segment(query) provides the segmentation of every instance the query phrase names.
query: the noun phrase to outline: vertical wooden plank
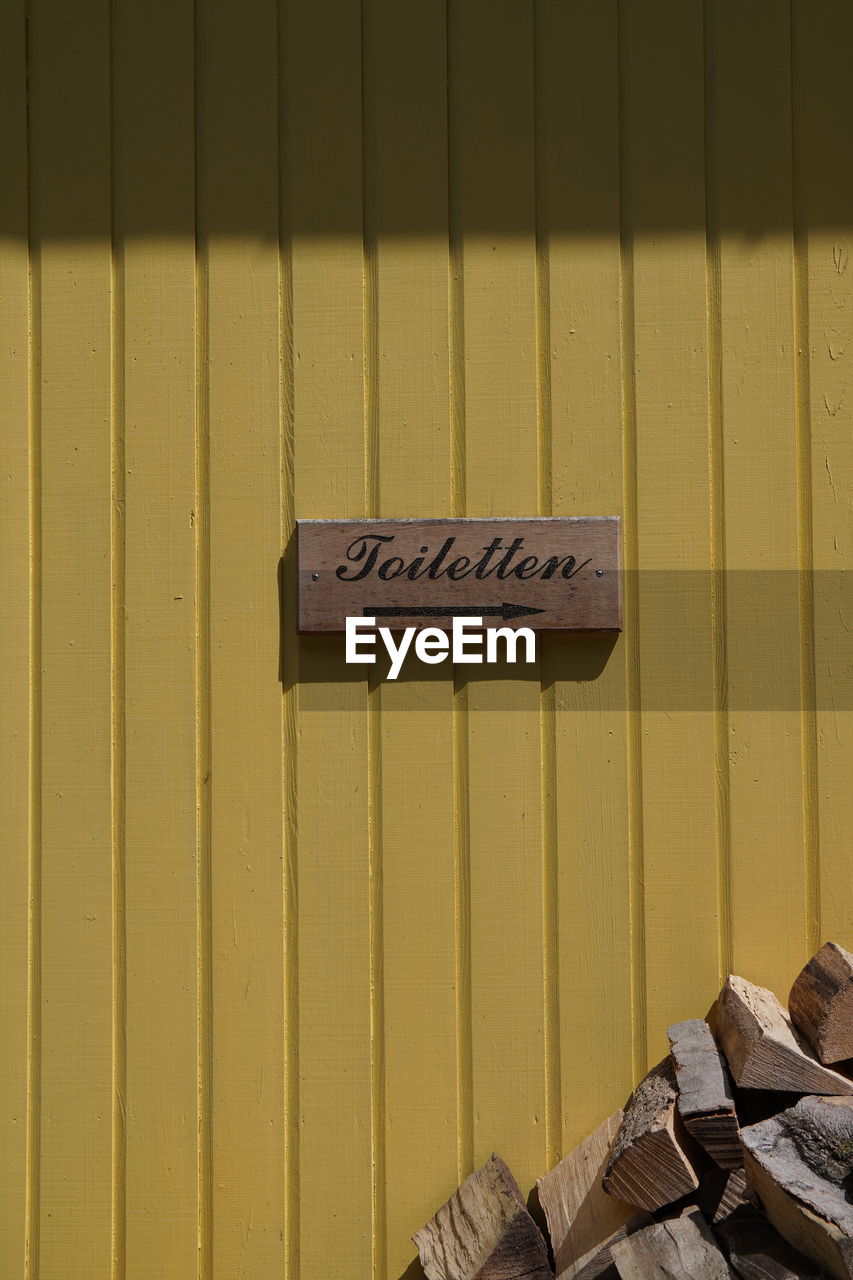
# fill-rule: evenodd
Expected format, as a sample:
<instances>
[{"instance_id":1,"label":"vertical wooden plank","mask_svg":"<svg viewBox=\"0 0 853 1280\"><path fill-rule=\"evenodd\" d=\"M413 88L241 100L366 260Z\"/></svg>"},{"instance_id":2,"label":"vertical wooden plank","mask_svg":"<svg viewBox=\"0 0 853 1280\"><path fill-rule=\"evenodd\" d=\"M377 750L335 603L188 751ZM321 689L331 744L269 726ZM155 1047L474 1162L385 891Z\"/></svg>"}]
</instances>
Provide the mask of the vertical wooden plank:
<instances>
[{"instance_id":1,"label":"vertical wooden plank","mask_svg":"<svg viewBox=\"0 0 853 1280\"><path fill-rule=\"evenodd\" d=\"M789 13L768 2L745 9L726 0L714 8L709 52L715 72L708 130L714 182L709 201L720 232L721 400L727 613L732 963L734 970L784 995L806 952L802 753L799 652L797 447L792 283L790 83Z\"/></svg>"},{"instance_id":2,"label":"vertical wooden plank","mask_svg":"<svg viewBox=\"0 0 853 1280\"><path fill-rule=\"evenodd\" d=\"M383 1274L397 1280L416 1253L410 1237L455 1188L457 1175L454 921L455 913L452 688L446 668L439 674L415 662L398 682L381 685L379 834L382 875L382 934L384 1049L384 1219L375 1225L386 1237L377 1242ZM366 207L368 240L375 254L374 332L377 361L369 366L376 425L376 515L451 514L451 463L448 312L446 16L444 10L396 0L371 0L366 9L365 71ZM417 1152L418 1177L411 1177L412 1152Z\"/></svg>"},{"instance_id":3,"label":"vertical wooden plank","mask_svg":"<svg viewBox=\"0 0 853 1280\"><path fill-rule=\"evenodd\" d=\"M539 223L548 329L542 347L549 429L544 460L552 515L622 514L622 423L621 419L618 80L617 5L550 2L540 8L537 34ZM631 965L627 796L626 637L613 650L610 638L562 637L546 640L546 678L555 682L555 825L560 1089L559 1150L548 1153L551 1161L578 1143L598 1122L623 1104L632 1084Z\"/></svg>"},{"instance_id":4,"label":"vertical wooden plank","mask_svg":"<svg viewBox=\"0 0 853 1280\"><path fill-rule=\"evenodd\" d=\"M529 514L538 510L534 122L534 36L531 6L511 0L488 4L477 1L452 7L450 37L451 203L454 237L461 253L461 328L463 396L465 515ZM540 801L540 694L537 679L457 668L456 678L468 684L468 784L473 1092L473 1161L479 1165L498 1149L524 1188L530 1187L545 1163L545 1101L543 879Z\"/></svg>"},{"instance_id":5,"label":"vertical wooden plank","mask_svg":"<svg viewBox=\"0 0 853 1280\"><path fill-rule=\"evenodd\" d=\"M360 1278L373 1274L372 1227L374 1190L371 1133L371 1015L369 779L366 682L344 666L341 643L296 637L290 632L290 644L298 645L297 862L291 894L296 935L289 1053L295 1058L298 1117L291 1117L292 1176L288 1202L288 1276L325 1275L332 1257ZM364 257L362 235L361 29L359 8L332 0L308 6L288 0L282 8L283 154L292 357L289 415L295 467L295 516L361 515L365 512Z\"/></svg>"},{"instance_id":6,"label":"vertical wooden plank","mask_svg":"<svg viewBox=\"0 0 853 1280\"><path fill-rule=\"evenodd\" d=\"M706 287L702 4L667 1L620 6L624 248L631 257L627 300L635 342L630 431L635 435L641 725L642 842L647 978L645 994L649 1058L653 1060L665 1050L665 1026L707 1006L719 981L714 721L712 711L711 559Z\"/></svg>"},{"instance_id":7,"label":"vertical wooden plank","mask_svg":"<svg viewBox=\"0 0 853 1280\"><path fill-rule=\"evenodd\" d=\"M4 549L4 589L0 647L0 757L4 782L0 792L0 826L7 836L0 876L0 1015L4 1047L0 1062L0 1278L14 1280L25 1273L27 1194L28 1070L28 923L30 819L30 682L38 677L30 665L30 571L29 294L25 24L23 4L6 5L0 16L0 149L5 177L0 199L0 381L5 389L0 410L0 544Z\"/></svg>"},{"instance_id":8,"label":"vertical wooden plank","mask_svg":"<svg viewBox=\"0 0 853 1280\"><path fill-rule=\"evenodd\" d=\"M280 397L277 14L274 0L242 10L214 0L201 10L198 37L198 224L203 266L204 381L202 486L200 520L207 576L209 773L200 780L209 818L209 910L210 1004L208 1224L204 1275L242 1277L281 1273L284 1259L283 1048L283 832L281 778L281 703L277 696L279 608L276 569L280 540Z\"/></svg>"},{"instance_id":9,"label":"vertical wooden plank","mask_svg":"<svg viewBox=\"0 0 853 1280\"><path fill-rule=\"evenodd\" d=\"M847 80L844 70L845 51L853 34L853 16L848 7L828 0L809 5L793 0L794 171L797 224L795 280L797 291L799 400L802 419L800 488L813 540L814 596L813 634L815 673L815 776L804 779L815 786L814 837L820 860L815 863L810 946L829 938L849 938L853 929L853 889L849 861L849 834L853 817L853 795L849 784L853 726L853 691L849 676L850 586L845 580L853 561L853 521L847 497L853 483L852 409L847 396L853 327L853 273L850 269L853 138L845 100Z\"/></svg>"},{"instance_id":10,"label":"vertical wooden plank","mask_svg":"<svg viewBox=\"0 0 853 1280\"><path fill-rule=\"evenodd\" d=\"M192 7L158 0L142 9L122 0L113 11L114 212L117 265L117 362L121 450L118 462L124 537L121 573L126 621L122 697L125 875L125 1045L124 1275L130 1280L155 1273L186 1280L196 1276L198 1260L198 1162L195 682L195 290L194 135Z\"/></svg>"},{"instance_id":11,"label":"vertical wooden plank","mask_svg":"<svg viewBox=\"0 0 853 1280\"><path fill-rule=\"evenodd\" d=\"M41 757L42 811L40 1177L37 1254L40 1280L82 1275L98 1280L111 1274L112 1235L111 1214L113 1084L112 1025L111 576L111 332L109 14L103 0L90 0L71 9L45 0L30 9L30 100L32 155L32 228L37 245L38 313L33 320L40 339L42 566L41 629L42 674Z\"/></svg>"}]
</instances>

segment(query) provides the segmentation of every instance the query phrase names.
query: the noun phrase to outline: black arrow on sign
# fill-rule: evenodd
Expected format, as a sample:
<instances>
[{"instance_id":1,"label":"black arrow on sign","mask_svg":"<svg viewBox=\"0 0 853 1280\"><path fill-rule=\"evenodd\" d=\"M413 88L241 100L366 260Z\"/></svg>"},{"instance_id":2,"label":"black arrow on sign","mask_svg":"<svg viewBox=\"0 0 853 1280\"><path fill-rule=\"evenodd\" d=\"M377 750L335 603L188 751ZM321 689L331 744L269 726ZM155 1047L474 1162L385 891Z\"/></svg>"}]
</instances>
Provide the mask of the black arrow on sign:
<instances>
[{"instance_id":1,"label":"black arrow on sign","mask_svg":"<svg viewBox=\"0 0 853 1280\"><path fill-rule=\"evenodd\" d=\"M501 606L454 606L450 607L434 606L398 606L364 607L363 616L392 617L400 616L413 617L480 616L496 616L505 620L545 612L545 610L522 605L504 602Z\"/></svg>"}]
</instances>

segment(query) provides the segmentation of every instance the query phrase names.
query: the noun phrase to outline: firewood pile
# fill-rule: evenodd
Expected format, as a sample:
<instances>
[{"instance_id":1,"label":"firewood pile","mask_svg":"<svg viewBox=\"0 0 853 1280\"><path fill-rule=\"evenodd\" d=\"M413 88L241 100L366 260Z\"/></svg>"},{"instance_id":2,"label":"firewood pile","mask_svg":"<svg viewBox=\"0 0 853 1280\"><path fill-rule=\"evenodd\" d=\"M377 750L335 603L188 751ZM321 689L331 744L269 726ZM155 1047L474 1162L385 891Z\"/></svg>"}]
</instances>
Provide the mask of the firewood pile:
<instances>
[{"instance_id":1,"label":"firewood pile","mask_svg":"<svg viewBox=\"0 0 853 1280\"><path fill-rule=\"evenodd\" d=\"M624 1110L612 1116L536 1184L550 1239L537 1226L509 1169L497 1155L469 1177L414 1237L427 1280L593 1280L594 1276L615 1280L719 1280L736 1275L751 1280L853 1280L853 955L830 941L811 959L794 982L787 1011L772 992L731 975L707 1017L669 1027L670 1054L641 1081Z\"/></svg>"}]
</instances>

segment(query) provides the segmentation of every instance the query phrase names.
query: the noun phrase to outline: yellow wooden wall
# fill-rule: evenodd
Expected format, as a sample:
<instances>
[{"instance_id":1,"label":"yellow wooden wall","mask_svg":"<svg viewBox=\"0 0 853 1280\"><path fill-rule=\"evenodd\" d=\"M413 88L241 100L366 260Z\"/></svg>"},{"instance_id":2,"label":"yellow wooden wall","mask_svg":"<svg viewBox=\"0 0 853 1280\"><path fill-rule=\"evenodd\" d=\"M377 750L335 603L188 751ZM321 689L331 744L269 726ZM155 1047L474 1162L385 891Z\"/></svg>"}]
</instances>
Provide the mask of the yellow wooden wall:
<instances>
[{"instance_id":1,"label":"yellow wooden wall","mask_svg":"<svg viewBox=\"0 0 853 1280\"><path fill-rule=\"evenodd\" d=\"M6 0L0 8L0 272L2 627L0 1280L413 1280L411 1233L493 1149L509 1162L524 1189L617 1104L663 1050L669 1021L703 1014L730 967L784 994L819 939L853 943L850 610L841 571L853 569L853 279L847 267L853 214L852 9L837 0L525 0ZM296 637L290 536L296 516L623 514L627 570L625 632L616 644L548 636L535 674L485 669L475 680L415 667L395 686L346 669L337 639Z\"/></svg>"}]
</instances>

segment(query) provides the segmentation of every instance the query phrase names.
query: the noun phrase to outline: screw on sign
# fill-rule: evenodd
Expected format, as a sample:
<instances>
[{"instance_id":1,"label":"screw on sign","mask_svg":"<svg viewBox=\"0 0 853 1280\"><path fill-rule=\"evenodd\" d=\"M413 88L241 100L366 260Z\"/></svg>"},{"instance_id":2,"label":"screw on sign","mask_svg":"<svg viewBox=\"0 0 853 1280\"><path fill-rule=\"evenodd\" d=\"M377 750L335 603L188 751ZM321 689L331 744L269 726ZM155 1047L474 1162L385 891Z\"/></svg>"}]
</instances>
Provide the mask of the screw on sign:
<instances>
[{"instance_id":1,"label":"screw on sign","mask_svg":"<svg viewBox=\"0 0 853 1280\"><path fill-rule=\"evenodd\" d=\"M620 519L615 517L506 518L480 519L366 520L306 520L298 522L299 629L303 632L345 630L348 616L384 618L394 627L429 628L444 619L479 617L485 627L494 618L506 621L520 619L536 630L621 631Z\"/></svg>"}]
</instances>

